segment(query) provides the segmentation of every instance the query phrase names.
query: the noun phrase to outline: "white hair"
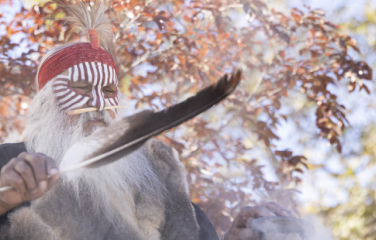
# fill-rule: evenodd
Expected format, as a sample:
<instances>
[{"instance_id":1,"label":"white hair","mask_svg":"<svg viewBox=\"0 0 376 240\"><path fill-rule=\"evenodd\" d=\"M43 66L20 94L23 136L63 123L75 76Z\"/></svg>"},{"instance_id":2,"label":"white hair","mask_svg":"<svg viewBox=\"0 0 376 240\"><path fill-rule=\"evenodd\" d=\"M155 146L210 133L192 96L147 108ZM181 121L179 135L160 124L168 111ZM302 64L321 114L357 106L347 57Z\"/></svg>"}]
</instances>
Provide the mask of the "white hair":
<instances>
[{"instance_id":1,"label":"white hair","mask_svg":"<svg viewBox=\"0 0 376 240\"><path fill-rule=\"evenodd\" d=\"M165 188L154 171L150 161L141 149L113 163L96 169L86 170L77 178L69 182L63 179L62 183L79 198L89 194L96 210L100 211L114 223L121 219L121 212L130 208L130 204L134 204L134 196L135 192L141 193L138 197L150 204L162 204L163 199L166 199ZM71 116L60 110L57 100L53 92L53 84L56 79L52 79L37 93L29 109L25 127L26 148L29 153L40 152L54 159L59 163L68 149L75 143L87 136L97 128L85 129L87 121L98 118L102 119L107 127L113 120L107 111L92 112ZM97 31L100 45L113 57L115 50L111 28L111 22L105 13L107 9L105 3L94 0L94 5L89 5L81 1L77 4L72 5L66 2L58 0L58 7L67 12L66 22L81 28L81 34L87 34L88 30L93 29ZM58 51L79 43L70 43L50 50L41 60L36 77L36 85L39 90L38 81L39 69L47 59ZM125 98L119 91L118 96L120 105L124 105ZM129 114L132 110L128 107L125 112L117 114L117 118Z\"/></svg>"},{"instance_id":2,"label":"white hair","mask_svg":"<svg viewBox=\"0 0 376 240\"><path fill-rule=\"evenodd\" d=\"M139 197L151 204L161 204L166 194L165 188L154 171L150 161L141 149L124 158L113 163L96 169L85 170L78 178L68 182L63 179L63 184L76 194L78 198L84 194L90 194L92 201L96 209L102 212L114 223L121 221L119 214L123 209L129 209L131 203L135 201L133 194L137 192L143 193ZM59 109L57 101L53 93L53 80L47 83L36 95L30 107L25 127L26 140L25 142L28 153L41 152L54 159L59 163L63 157L65 152L75 143L97 129L91 129L87 133L84 126L87 120L99 117L104 120L106 126L110 124L114 121L107 111L85 113L78 115L70 116ZM131 109L126 112L117 114L117 118L129 114ZM124 103L125 97L119 94L119 101Z\"/></svg>"}]
</instances>

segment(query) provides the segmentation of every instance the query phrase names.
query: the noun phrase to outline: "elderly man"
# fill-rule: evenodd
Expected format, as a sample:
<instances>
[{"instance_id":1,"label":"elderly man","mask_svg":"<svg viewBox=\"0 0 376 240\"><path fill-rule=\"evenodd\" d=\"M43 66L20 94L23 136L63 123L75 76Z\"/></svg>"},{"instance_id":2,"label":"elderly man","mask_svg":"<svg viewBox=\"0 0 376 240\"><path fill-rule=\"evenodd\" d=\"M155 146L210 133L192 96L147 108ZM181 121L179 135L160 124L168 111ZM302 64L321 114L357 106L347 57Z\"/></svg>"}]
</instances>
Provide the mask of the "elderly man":
<instances>
[{"instance_id":1,"label":"elderly man","mask_svg":"<svg viewBox=\"0 0 376 240\"><path fill-rule=\"evenodd\" d=\"M39 91L30 108L25 128L26 142L0 145L0 187L11 186L11 190L0 192L0 239L164 239L190 239L213 240L218 238L212 225L200 208L190 202L188 188L183 166L178 159L176 151L163 143L155 140L148 141L143 147L121 160L100 168L85 171L76 179L69 181L60 175L57 165L70 147L99 128L106 127L123 115L119 110L105 108L109 106L116 107L124 100L118 89L117 69L114 59L108 52L112 52L111 47L110 21L105 14L106 7L102 4L87 11L89 6L83 3L73 6L60 1L60 7L64 8L70 15L69 21L73 21L90 35L90 43L78 43L70 44L51 50L41 61L36 78ZM290 214L275 203L270 203L260 206L243 208L223 238L227 240L258 239L249 227L253 219L268 216L290 216ZM94 107L98 110L71 116L66 111Z\"/></svg>"}]
</instances>

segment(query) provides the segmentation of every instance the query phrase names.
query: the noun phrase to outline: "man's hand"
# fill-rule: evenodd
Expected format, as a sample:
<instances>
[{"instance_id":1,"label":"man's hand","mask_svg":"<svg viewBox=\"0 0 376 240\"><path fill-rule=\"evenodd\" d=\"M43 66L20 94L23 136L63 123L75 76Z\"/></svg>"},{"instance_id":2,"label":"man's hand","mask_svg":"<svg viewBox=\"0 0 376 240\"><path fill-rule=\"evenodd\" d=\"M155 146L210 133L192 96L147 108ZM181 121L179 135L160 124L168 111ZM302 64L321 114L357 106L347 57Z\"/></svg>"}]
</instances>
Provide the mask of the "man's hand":
<instances>
[{"instance_id":1,"label":"man's hand","mask_svg":"<svg viewBox=\"0 0 376 240\"><path fill-rule=\"evenodd\" d=\"M23 151L18 157L14 158L6 165L1 169L0 182L0 187L11 186L15 189L0 192L0 215L26 201L34 200L43 196L56 182L59 178L59 170L54 160L41 153L30 154Z\"/></svg>"},{"instance_id":2,"label":"man's hand","mask_svg":"<svg viewBox=\"0 0 376 240\"><path fill-rule=\"evenodd\" d=\"M252 221L258 218L266 217L271 216L281 216L292 217L292 214L277 204L273 202L269 202L263 205L252 207L247 207L243 208L235 219L231 227L225 235L224 240L259 240L259 236L252 232L251 225Z\"/></svg>"}]
</instances>

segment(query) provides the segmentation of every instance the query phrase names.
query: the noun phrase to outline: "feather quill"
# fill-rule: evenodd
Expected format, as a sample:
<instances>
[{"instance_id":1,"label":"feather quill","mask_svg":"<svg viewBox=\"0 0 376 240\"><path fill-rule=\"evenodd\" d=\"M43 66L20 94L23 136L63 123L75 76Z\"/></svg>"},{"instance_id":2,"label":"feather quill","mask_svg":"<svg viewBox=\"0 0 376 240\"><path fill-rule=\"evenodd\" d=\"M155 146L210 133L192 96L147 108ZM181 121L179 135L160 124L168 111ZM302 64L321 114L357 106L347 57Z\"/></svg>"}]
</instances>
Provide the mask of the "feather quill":
<instances>
[{"instance_id":1,"label":"feather quill","mask_svg":"<svg viewBox=\"0 0 376 240\"><path fill-rule=\"evenodd\" d=\"M93 168L103 166L129 154L144 144L149 139L194 117L208 109L222 100L232 93L235 89L239 82L241 77L241 71L238 71L229 78L226 74L218 82L202 90L195 95L182 102L162 111L154 112L147 110L119 120L110 126L95 132L86 138L72 146L66 153L62 160L60 167L61 172L67 172L67 178L73 178L79 175L84 168Z\"/></svg>"}]
</instances>

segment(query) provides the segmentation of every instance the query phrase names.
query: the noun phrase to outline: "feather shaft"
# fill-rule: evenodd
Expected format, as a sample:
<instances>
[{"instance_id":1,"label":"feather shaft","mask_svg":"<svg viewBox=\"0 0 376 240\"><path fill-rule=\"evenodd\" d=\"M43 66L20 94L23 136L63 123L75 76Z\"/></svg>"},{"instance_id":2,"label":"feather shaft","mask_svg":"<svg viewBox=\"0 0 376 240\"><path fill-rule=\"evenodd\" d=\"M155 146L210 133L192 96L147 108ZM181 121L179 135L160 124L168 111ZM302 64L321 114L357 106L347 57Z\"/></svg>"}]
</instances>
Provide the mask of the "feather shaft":
<instances>
[{"instance_id":1,"label":"feather shaft","mask_svg":"<svg viewBox=\"0 0 376 240\"><path fill-rule=\"evenodd\" d=\"M85 108L81 109L71 110L67 111L68 115L74 115L83 113L93 111L97 111L98 109L94 107L89 107L91 108ZM128 107L126 106L107 106L109 107L105 107L104 110L115 109Z\"/></svg>"},{"instance_id":2,"label":"feather shaft","mask_svg":"<svg viewBox=\"0 0 376 240\"><path fill-rule=\"evenodd\" d=\"M0 188L0 192L3 192L14 189L14 188L10 186L8 186Z\"/></svg>"}]
</instances>

